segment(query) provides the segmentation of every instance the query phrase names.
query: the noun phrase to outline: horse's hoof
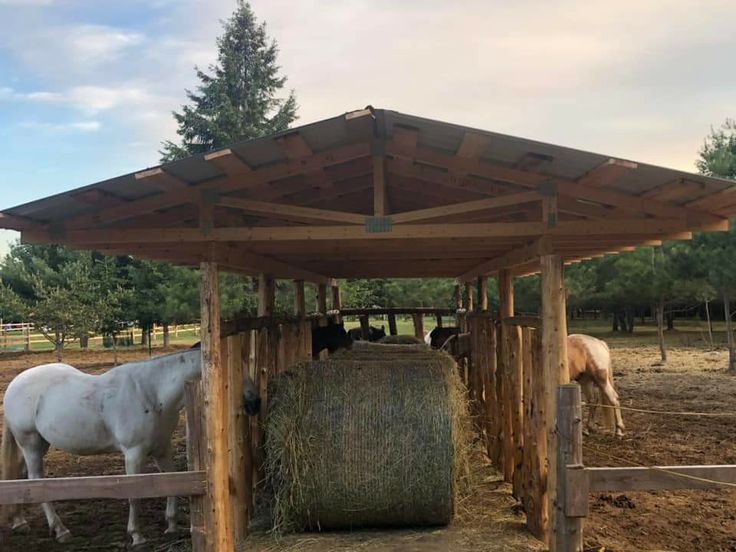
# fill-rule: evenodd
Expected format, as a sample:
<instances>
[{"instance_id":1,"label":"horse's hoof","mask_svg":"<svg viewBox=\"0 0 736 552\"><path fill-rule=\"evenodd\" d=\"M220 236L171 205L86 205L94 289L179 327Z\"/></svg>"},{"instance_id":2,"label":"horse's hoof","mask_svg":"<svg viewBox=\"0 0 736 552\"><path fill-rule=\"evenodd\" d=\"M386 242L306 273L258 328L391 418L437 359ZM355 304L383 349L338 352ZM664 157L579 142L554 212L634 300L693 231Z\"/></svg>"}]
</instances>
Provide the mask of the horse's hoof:
<instances>
[{"instance_id":1,"label":"horse's hoof","mask_svg":"<svg viewBox=\"0 0 736 552\"><path fill-rule=\"evenodd\" d=\"M164 534L167 535L177 535L182 532L182 528L177 525L172 525L174 526L170 526L165 530Z\"/></svg>"},{"instance_id":2,"label":"horse's hoof","mask_svg":"<svg viewBox=\"0 0 736 552\"><path fill-rule=\"evenodd\" d=\"M56 541L61 544L64 544L69 542L72 540L72 536L70 531L67 529L62 530L64 531L59 532L56 536Z\"/></svg>"},{"instance_id":3,"label":"horse's hoof","mask_svg":"<svg viewBox=\"0 0 736 552\"><path fill-rule=\"evenodd\" d=\"M138 534L134 534L136 535L131 535L132 542L131 547L132 549L136 549L141 547L147 544L147 540L143 537Z\"/></svg>"}]
</instances>

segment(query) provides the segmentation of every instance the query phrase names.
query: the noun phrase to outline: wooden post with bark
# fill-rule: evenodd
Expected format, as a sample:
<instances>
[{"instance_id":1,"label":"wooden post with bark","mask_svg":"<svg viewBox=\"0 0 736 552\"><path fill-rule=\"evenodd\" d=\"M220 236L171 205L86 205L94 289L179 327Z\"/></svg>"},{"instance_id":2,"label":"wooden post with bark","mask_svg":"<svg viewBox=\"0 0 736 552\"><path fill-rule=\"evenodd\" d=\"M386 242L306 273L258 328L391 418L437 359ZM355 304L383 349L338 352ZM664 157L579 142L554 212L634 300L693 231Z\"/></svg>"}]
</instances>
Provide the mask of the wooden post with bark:
<instances>
[{"instance_id":1,"label":"wooden post with bark","mask_svg":"<svg viewBox=\"0 0 736 552\"><path fill-rule=\"evenodd\" d=\"M204 471L206 466L207 444L203 406L202 387L200 381L188 381L185 386L186 439L187 449L187 470L192 471ZM209 494L189 496L189 511L192 552L205 552L211 550L207 544L207 515L210 511L210 506L207 501Z\"/></svg>"},{"instance_id":2,"label":"wooden post with bark","mask_svg":"<svg viewBox=\"0 0 736 552\"><path fill-rule=\"evenodd\" d=\"M511 345L510 340L510 326L500 323L499 328L498 361L497 368L497 392L499 407L499 435L501 450L498 458L500 462L499 469L503 471L505 481L512 482L514 465L513 456L513 440L511 390L510 379L511 375L510 358ZM499 307L501 320L513 316L514 310L513 276L507 268L499 271L498 283L499 287Z\"/></svg>"},{"instance_id":3,"label":"wooden post with bark","mask_svg":"<svg viewBox=\"0 0 736 552\"><path fill-rule=\"evenodd\" d=\"M369 319L368 315L360 315L359 318L361 333L361 339L365 341L369 341L370 334L370 330Z\"/></svg>"},{"instance_id":4,"label":"wooden post with bark","mask_svg":"<svg viewBox=\"0 0 736 552\"><path fill-rule=\"evenodd\" d=\"M560 385L569 383L569 374L567 366L567 331L563 263L562 258L558 255L541 255L542 284L542 372L545 379L546 395L546 411L543 421L547 434L549 472L547 482L550 525L549 546L551 552L567 552L564 548L567 537L566 523L559 496L561 483L558 478L558 409L556 388Z\"/></svg>"},{"instance_id":5,"label":"wooden post with bark","mask_svg":"<svg viewBox=\"0 0 736 552\"><path fill-rule=\"evenodd\" d=\"M335 316L335 322L338 323L342 322L342 318L339 312L342 309L341 298L341 293L340 288L335 281L331 286L332 302L332 310L338 312Z\"/></svg>"},{"instance_id":6,"label":"wooden post with bark","mask_svg":"<svg viewBox=\"0 0 736 552\"><path fill-rule=\"evenodd\" d=\"M388 321L389 331L390 335L394 336L398 334L397 328L396 317L394 314L389 314L388 317Z\"/></svg>"},{"instance_id":7,"label":"wooden post with bark","mask_svg":"<svg viewBox=\"0 0 736 552\"><path fill-rule=\"evenodd\" d=\"M230 552L235 549L234 532L232 526L233 507L230 492L228 410L228 386L227 375L221 362L220 311L217 272L217 265L213 262L202 262L200 266L201 280L201 331L202 383L204 400L207 442L207 489L206 504L209 510L206 514L207 538L208 548L213 551L225 551Z\"/></svg>"},{"instance_id":8,"label":"wooden post with bark","mask_svg":"<svg viewBox=\"0 0 736 552\"><path fill-rule=\"evenodd\" d=\"M415 337L421 340L424 340L424 334L423 315L420 313L415 313L411 316L413 317L414 331Z\"/></svg>"},{"instance_id":9,"label":"wooden post with bark","mask_svg":"<svg viewBox=\"0 0 736 552\"><path fill-rule=\"evenodd\" d=\"M294 280L294 312L297 317L302 317L306 316L305 286L303 280Z\"/></svg>"},{"instance_id":10,"label":"wooden post with bark","mask_svg":"<svg viewBox=\"0 0 736 552\"><path fill-rule=\"evenodd\" d=\"M318 312L322 315L325 316L327 312L327 284L318 284L317 291L317 297L316 299L317 303L316 307Z\"/></svg>"},{"instance_id":11,"label":"wooden post with bark","mask_svg":"<svg viewBox=\"0 0 736 552\"><path fill-rule=\"evenodd\" d=\"M724 315L726 327L728 353L728 365L727 372L736 373L736 346L734 342L733 324L731 316L731 307L730 294L725 290L723 294L724 310Z\"/></svg>"},{"instance_id":12,"label":"wooden post with bark","mask_svg":"<svg viewBox=\"0 0 736 552\"><path fill-rule=\"evenodd\" d=\"M557 479L558 492L556 501L559 506L557 522L553 535L556 540L556 551L561 552L583 552L583 517L568 517L568 510L566 502L568 495L566 471L569 465L581 466L583 462L582 445L582 414L580 386L576 383L562 385L557 388L558 418L557 428L558 446L556 453Z\"/></svg>"},{"instance_id":13,"label":"wooden post with bark","mask_svg":"<svg viewBox=\"0 0 736 552\"><path fill-rule=\"evenodd\" d=\"M477 292L478 296L477 301L477 310L482 311L488 311L488 298L487 283L487 279L484 275L480 275L477 279Z\"/></svg>"}]
</instances>

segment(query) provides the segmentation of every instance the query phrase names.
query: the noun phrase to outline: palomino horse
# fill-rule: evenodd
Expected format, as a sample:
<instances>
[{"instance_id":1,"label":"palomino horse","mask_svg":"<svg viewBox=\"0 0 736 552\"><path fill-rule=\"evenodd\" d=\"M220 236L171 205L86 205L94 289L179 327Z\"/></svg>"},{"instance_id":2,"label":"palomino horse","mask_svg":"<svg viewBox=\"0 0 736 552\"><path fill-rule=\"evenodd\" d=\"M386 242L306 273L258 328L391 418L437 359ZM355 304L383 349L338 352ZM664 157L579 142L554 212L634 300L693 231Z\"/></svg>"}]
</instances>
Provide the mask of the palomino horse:
<instances>
[{"instance_id":1,"label":"palomino horse","mask_svg":"<svg viewBox=\"0 0 736 552\"><path fill-rule=\"evenodd\" d=\"M604 419L611 420L611 412L615 420L615 432L616 436L622 436L625 428L622 420L618 395L613 386L613 376L609 348L605 342L591 336L579 334L570 334L567 339L569 376L571 381L577 381L581 386L590 407L588 426L592 429L595 416L596 399L594 395L594 387L598 388L600 393L601 401L604 406Z\"/></svg>"},{"instance_id":2,"label":"palomino horse","mask_svg":"<svg viewBox=\"0 0 736 552\"><path fill-rule=\"evenodd\" d=\"M170 438L179 421L179 413L183 405L185 383L200 376L202 355L198 348L119 366L101 375L86 374L67 364L56 363L37 366L20 373L8 386L4 399L4 418L0 460L2 464L2 479L20 479L25 467L29 479L43 478L43 458L50 446L75 454L90 455L120 451L124 455L126 474L140 474L148 457L152 457L161 472L174 470ZM49 502L41 505L52 533L58 542L66 542L72 537ZM252 381L246 376L244 387L244 408L249 415L258 414L260 399ZM139 530L137 515L138 500L131 500L127 530L135 547L145 542ZM166 511L167 533L176 532L176 497L168 497ZM18 507L13 510L13 528L27 527Z\"/></svg>"}]
</instances>

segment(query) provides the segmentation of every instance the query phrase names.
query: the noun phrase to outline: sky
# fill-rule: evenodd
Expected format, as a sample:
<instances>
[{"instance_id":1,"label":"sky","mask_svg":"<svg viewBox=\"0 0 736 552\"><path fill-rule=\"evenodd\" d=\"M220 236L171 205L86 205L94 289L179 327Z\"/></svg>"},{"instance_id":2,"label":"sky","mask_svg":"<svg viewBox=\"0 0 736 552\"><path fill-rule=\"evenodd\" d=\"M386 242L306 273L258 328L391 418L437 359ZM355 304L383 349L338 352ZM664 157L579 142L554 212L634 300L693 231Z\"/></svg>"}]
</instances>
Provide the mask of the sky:
<instances>
[{"instance_id":1,"label":"sky","mask_svg":"<svg viewBox=\"0 0 736 552\"><path fill-rule=\"evenodd\" d=\"M279 63L297 97L301 124L371 105L470 126L690 171L709 128L736 114L736 31L736 3L731 0L603 0L462 0L252 0L251 5L280 47ZM0 0L0 209L157 164L161 140L176 138L172 112L186 102L185 89L196 87L195 66L205 69L216 60L215 39L221 31L221 21L233 11L236 0ZM14 235L0 231L0 253Z\"/></svg>"}]
</instances>

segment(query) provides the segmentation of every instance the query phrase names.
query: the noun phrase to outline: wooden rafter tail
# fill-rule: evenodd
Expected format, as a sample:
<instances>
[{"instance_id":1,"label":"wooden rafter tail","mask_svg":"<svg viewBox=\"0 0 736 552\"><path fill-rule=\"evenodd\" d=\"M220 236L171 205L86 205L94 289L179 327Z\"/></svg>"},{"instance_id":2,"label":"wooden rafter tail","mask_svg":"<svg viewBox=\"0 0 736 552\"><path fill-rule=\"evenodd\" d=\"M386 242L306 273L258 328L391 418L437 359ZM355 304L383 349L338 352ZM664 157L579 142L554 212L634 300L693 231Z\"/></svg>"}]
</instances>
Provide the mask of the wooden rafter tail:
<instances>
[{"instance_id":1,"label":"wooden rafter tail","mask_svg":"<svg viewBox=\"0 0 736 552\"><path fill-rule=\"evenodd\" d=\"M576 181L580 184L596 187L605 187L611 185L631 171L638 168L638 164L634 162L612 158L587 173Z\"/></svg>"},{"instance_id":2,"label":"wooden rafter tail","mask_svg":"<svg viewBox=\"0 0 736 552\"><path fill-rule=\"evenodd\" d=\"M136 173L134 176L135 179L147 185L150 185L164 192L173 192L187 190L190 185L185 181L169 173L161 166L151 169Z\"/></svg>"},{"instance_id":3,"label":"wooden rafter tail","mask_svg":"<svg viewBox=\"0 0 736 552\"><path fill-rule=\"evenodd\" d=\"M216 167L229 177L236 177L246 175L252 172L252 168L229 148L225 149L216 151L204 155L204 160L210 164Z\"/></svg>"},{"instance_id":4,"label":"wooden rafter tail","mask_svg":"<svg viewBox=\"0 0 736 552\"><path fill-rule=\"evenodd\" d=\"M28 218L4 213L0 213L0 228L8 229L17 231L32 230L47 231L49 226L45 223L39 222Z\"/></svg>"}]
</instances>

